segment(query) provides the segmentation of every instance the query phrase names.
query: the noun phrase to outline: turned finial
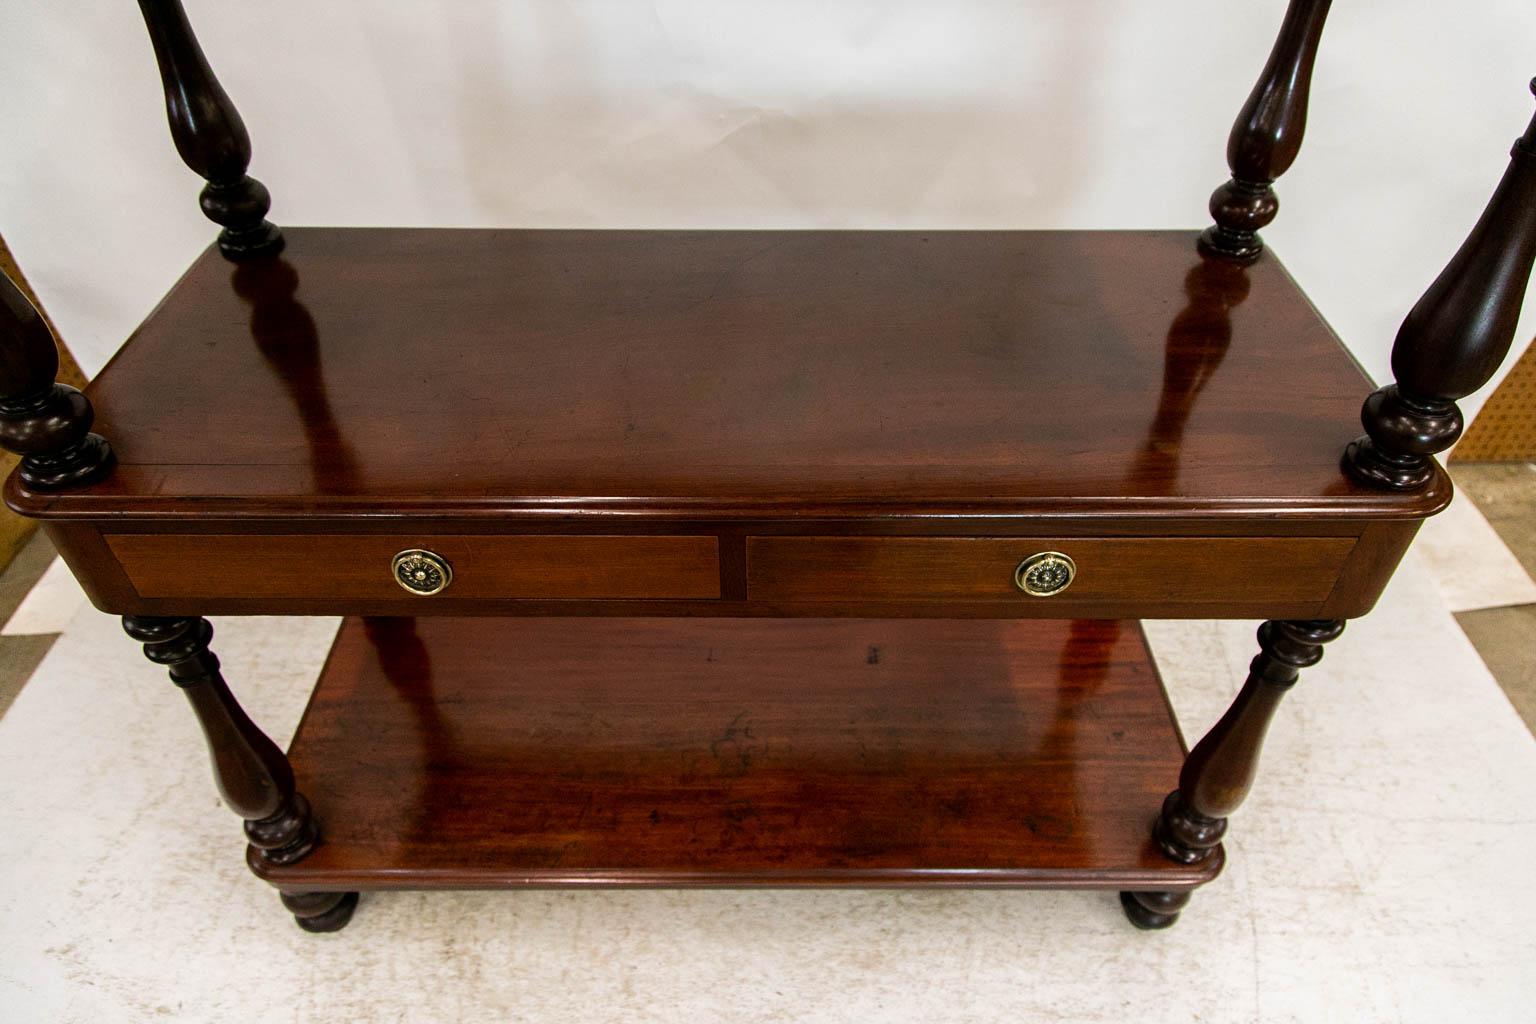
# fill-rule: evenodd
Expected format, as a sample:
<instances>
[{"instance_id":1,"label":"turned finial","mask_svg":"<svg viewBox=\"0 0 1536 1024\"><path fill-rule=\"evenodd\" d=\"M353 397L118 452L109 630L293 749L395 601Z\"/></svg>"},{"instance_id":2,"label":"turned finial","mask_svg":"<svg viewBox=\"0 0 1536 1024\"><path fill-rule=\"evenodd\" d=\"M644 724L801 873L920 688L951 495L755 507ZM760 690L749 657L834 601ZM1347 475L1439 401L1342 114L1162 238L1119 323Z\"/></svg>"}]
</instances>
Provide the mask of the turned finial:
<instances>
[{"instance_id":1,"label":"turned finial","mask_svg":"<svg viewBox=\"0 0 1536 1024\"><path fill-rule=\"evenodd\" d=\"M115 461L110 447L101 436L89 432L94 416L90 401L77 389L57 382L58 354L54 336L39 312L15 283L0 273L0 446L22 456L17 475L31 490L48 491L87 483L107 474Z\"/></svg>"},{"instance_id":2,"label":"turned finial","mask_svg":"<svg viewBox=\"0 0 1536 1024\"><path fill-rule=\"evenodd\" d=\"M230 260L241 260L280 251L284 241L278 228L264 219L271 203L265 185L246 174L251 156L250 138L238 112L213 73L192 30L180 0L138 0L159 66L171 131L176 148L186 165L208 182L199 198L204 215L222 226L219 238L220 251Z\"/></svg>"},{"instance_id":3,"label":"turned finial","mask_svg":"<svg viewBox=\"0 0 1536 1024\"><path fill-rule=\"evenodd\" d=\"M1450 447L1461 434L1464 423L1456 401L1483 386L1498 369L1511 344L1536 252L1536 120L1534 116L1524 135L1514 142L1508 167L1482 215L1454 257L1411 310L1396 336L1390 361L1396 382L1375 391L1365 402L1361 418L1367 434L1348 445L1342 464L1358 480L1387 489L1408 490L1425 487L1434 477L1433 455Z\"/></svg>"},{"instance_id":4,"label":"turned finial","mask_svg":"<svg viewBox=\"0 0 1536 1024\"><path fill-rule=\"evenodd\" d=\"M1213 192L1208 208L1216 223L1200 236L1200 249L1206 254L1243 262L1256 260L1264 246L1257 232L1273 220L1279 205L1271 184L1291 166L1300 150L1305 126L1312 69L1331 0L1291 0L1269 59L1234 124L1226 151L1232 178Z\"/></svg>"}]
</instances>

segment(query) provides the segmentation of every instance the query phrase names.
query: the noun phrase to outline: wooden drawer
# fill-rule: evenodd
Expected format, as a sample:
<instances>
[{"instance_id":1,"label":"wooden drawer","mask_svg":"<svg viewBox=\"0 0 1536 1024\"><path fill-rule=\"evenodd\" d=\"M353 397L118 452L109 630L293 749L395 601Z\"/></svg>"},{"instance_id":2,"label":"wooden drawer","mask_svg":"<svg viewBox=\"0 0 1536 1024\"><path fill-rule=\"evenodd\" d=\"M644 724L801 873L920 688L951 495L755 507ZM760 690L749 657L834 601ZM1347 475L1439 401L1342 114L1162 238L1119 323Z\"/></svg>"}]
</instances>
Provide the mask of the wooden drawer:
<instances>
[{"instance_id":1,"label":"wooden drawer","mask_svg":"<svg viewBox=\"0 0 1536 1024\"><path fill-rule=\"evenodd\" d=\"M104 539L137 593L143 598L414 599L393 578L392 558L403 549L422 548L438 554L450 564L453 578L441 595L454 598L574 600L719 598L720 592L718 541L712 536L460 535L289 535L107 534Z\"/></svg>"},{"instance_id":2,"label":"wooden drawer","mask_svg":"<svg viewBox=\"0 0 1536 1024\"><path fill-rule=\"evenodd\" d=\"M1353 537L1094 538L1090 537L962 538L818 537L759 536L748 539L748 597L753 601L860 602L1004 601L1009 602L1144 602L1162 605L1227 601L1293 603L1322 602L1329 596L1357 539ZM1015 569L1026 559L1045 550L1066 553L1076 564L1076 577L1066 589L1051 597L1028 597L1014 582Z\"/></svg>"}]
</instances>

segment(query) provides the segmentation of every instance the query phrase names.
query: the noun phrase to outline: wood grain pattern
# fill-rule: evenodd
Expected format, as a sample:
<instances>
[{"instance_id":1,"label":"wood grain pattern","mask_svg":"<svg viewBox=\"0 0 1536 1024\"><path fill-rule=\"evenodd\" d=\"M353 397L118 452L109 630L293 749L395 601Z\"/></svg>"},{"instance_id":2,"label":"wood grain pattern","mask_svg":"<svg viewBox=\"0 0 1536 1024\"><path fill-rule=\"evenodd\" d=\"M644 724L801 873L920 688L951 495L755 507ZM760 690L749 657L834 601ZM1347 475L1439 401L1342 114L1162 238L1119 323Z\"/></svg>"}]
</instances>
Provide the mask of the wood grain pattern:
<instances>
[{"instance_id":1,"label":"wood grain pattern","mask_svg":"<svg viewBox=\"0 0 1536 1024\"><path fill-rule=\"evenodd\" d=\"M721 592L717 543L714 537L425 535L218 535L108 534L106 541L135 590L143 597L239 597L255 599L318 598L433 601L450 595L456 599L614 599L717 598ZM452 584L439 595L423 598L408 594L395 582L390 570L392 556L406 548L425 548L447 559L453 570ZM191 564L200 567L196 574L185 571Z\"/></svg>"},{"instance_id":2,"label":"wood grain pattern","mask_svg":"<svg viewBox=\"0 0 1536 1024\"><path fill-rule=\"evenodd\" d=\"M1187 888L1215 877L1220 862L1180 866L1161 856L1148 831L1184 754L1144 643L1135 624L1112 621L956 622L518 619L498 621L437 619L346 620L290 752L297 779L326 823L325 841L300 864L256 864L259 875L286 890L604 885L984 885Z\"/></svg>"},{"instance_id":3,"label":"wood grain pattern","mask_svg":"<svg viewBox=\"0 0 1536 1024\"><path fill-rule=\"evenodd\" d=\"M1202 273L1193 232L524 231L290 228L284 257L232 267L214 252L203 255L90 388L100 426L119 451L113 478L63 496L36 495L12 482L7 500L34 516L194 521L201 517L370 519L382 507L399 516L534 520L978 516L1248 519L1267 524L1313 518L1414 519L1434 512L1450 492L1394 495L1349 480L1337 463L1369 384L1271 253L1231 275Z\"/></svg>"},{"instance_id":4,"label":"wood grain pattern","mask_svg":"<svg viewBox=\"0 0 1536 1024\"><path fill-rule=\"evenodd\" d=\"M980 520L761 521L732 525L604 520L617 539L657 538L656 530L719 544L719 580L707 597L626 597L641 579L665 587L667 579L695 579L699 593L706 591L703 546L694 561L667 559L634 567L634 580L614 579L600 588L590 586L590 569L561 564L559 538L582 537L591 523L540 523L540 532L513 541L487 521L445 521L441 533L400 533L398 521L381 518L372 522L218 521L178 524L177 533L160 535L154 522L114 523L106 536L88 521L48 522L50 537L97 607L114 614L533 615L667 616L1200 618L1223 617L1351 618L1370 611L1419 525L1415 521L1359 522L1322 520L1266 525L1277 537L1244 539L1229 522L1139 521L1051 523L1059 532L1045 533L1028 521ZM1187 566L1140 558L1118 568L1173 573L1172 582L1119 581L1098 589L1073 587L1049 600L1004 600L962 587L937 598L824 588L814 597L771 598L747 593L747 538L829 537L837 534L868 539L941 538L961 562L937 573L967 572L964 542L971 537L1033 552L1047 545L1076 551L1081 543L1169 540L1170 551L1191 550L1199 572L1211 572L1228 584L1221 590L1204 590ZM451 558L462 564L464 550L553 538L544 549L550 574L561 579L565 594L604 592L607 596L547 598L525 596L546 591L526 575L462 590L457 583L427 600L384 585L375 574L400 547L442 545L442 537L462 537ZM1296 583L1322 564L1335 576L1331 591ZM311 587L302 577L307 571L355 582L346 586ZM128 576L121 556L105 536L132 559L144 593ZM1221 551L1233 564L1200 562L1201 551ZM231 550L243 563L238 576L227 573ZM1088 528L1110 526L1113 537L1096 537Z\"/></svg>"},{"instance_id":5,"label":"wood grain pattern","mask_svg":"<svg viewBox=\"0 0 1536 1024\"><path fill-rule=\"evenodd\" d=\"M1074 537L994 538L751 537L748 541L748 598L775 601L990 600L1019 604L1058 603L1062 600L1167 602L1232 600L1321 601L1330 594L1356 541L1349 538L1096 538ZM1059 595L1041 599L1023 594L1014 584L1014 569L1029 555L1052 549L1069 555L1077 564L1077 579Z\"/></svg>"}]
</instances>

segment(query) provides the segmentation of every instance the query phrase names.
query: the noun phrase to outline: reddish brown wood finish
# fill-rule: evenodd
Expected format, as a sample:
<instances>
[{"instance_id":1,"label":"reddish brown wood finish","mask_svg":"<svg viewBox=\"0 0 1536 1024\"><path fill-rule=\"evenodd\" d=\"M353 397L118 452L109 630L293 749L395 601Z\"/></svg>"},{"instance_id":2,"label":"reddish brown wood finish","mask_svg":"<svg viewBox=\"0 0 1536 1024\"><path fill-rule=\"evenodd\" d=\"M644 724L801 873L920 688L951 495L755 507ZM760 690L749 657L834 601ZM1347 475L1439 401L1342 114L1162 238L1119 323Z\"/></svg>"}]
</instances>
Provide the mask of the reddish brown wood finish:
<instances>
[{"instance_id":1,"label":"reddish brown wood finish","mask_svg":"<svg viewBox=\"0 0 1536 1024\"><path fill-rule=\"evenodd\" d=\"M143 646L147 659L167 667L172 681L185 693L205 733L220 794L229 807L247 821L245 827L255 858L271 863L288 863L304 858L314 847L319 833L308 803L295 786L292 771L281 750L250 719L230 692L221 674L218 658L209 649L213 626L202 618L158 618L127 616L123 619L124 630Z\"/></svg>"},{"instance_id":2,"label":"reddish brown wood finish","mask_svg":"<svg viewBox=\"0 0 1536 1024\"><path fill-rule=\"evenodd\" d=\"M1153 833L1166 856L1178 863L1197 864L1222 855L1221 843L1227 829L1228 818L1244 802L1255 778L1265 735L1283 696L1296 684L1300 670L1320 662L1324 645L1341 635L1345 623L1336 620L1267 621L1257 631L1261 652L1253 659L1246 681L1226 713L1196 745L1184 762L1177 788L1167 796ZM1123 891L1121 903L1132 922L1145 930L1171 927L1190 898L1188 891Z\"/></svg>"},{"instance_id":3,"label":"reddish brown wood finish","mask_svg":"<svg viewBox=\"0 0 1536 1024\"><path fill-rule=\"evenodd\" d=\"M326 842L298 865L253 864L260 875L286 890L549 885L949 884L1181 889L1214 878L1220 863L1181 866L1162 857L1147 831L1183 751L1138 627L1117 621L1033 622L517 619L500 621L347 619L290 751L297 778L327 823Z\"/></svg>"},{"instance_id":4,"label":"reddish brown wood finish","mask_svg":"<svg viewBox=\"0 0 1536 1024\"><path fill-rule=\"evenodd\" d=\"M1258 631L1261 653L1254 658L1246 682L1227 712L1198 743L1181 769L1179 788L1168 796L1156 833L1168 857L1188 864L1210 857L1218 847L1229 817L1243 803L1254 779L1265 734L1281 699L1297 681L1300 669L1316 664L1322 657L1323 645L1341 635L1345 623L1329 620L1297 622L1266 621Z\"/></svg>"},{"instance_id":5,"label":"reddish brown wood finish","mask_svg":"<svg viewBox=\"0 0 1536 1024\"><path fill-rule=\"evenodd\" d=\"M192 30L180 0L138 0L160 71L169 125L178 152L188 167L208 181L199 198L203 213L222 227L217 246L230 261L259 258L280 251L284 240L278 229L264 218L271 204L266 186L245 173L251 158L251 143L243 120L211 69Z\"/></svg>"},{"instance_id":6,"label":"reddish brown wood finish","mask_svg":"<svg viewBox=\"0 0 1536 1024\"><path fill-rule=\"evenodd\" d=\"M90 394L121 464L109 480L60 496L9 489L12 506L34 516L194 521L201 517L366 519L378 515L516 520L839 518L942 516L1279 520L1421 518L1442 505L1449 490L1396 496L1350 481L1337 466L1341 440L1353 436L1366 381L1272 254L1241 270L1242 280L1201 273L1192 232L692 232L289 229L287 254L263 276L205 253L93 385Z\"/></svg>"},{"instance_id":7,"label":"reddish brown wood finish","mask_svg":"<svg viewBox=\"0 0 1536 1024\"><path fill-rule=\"evenodd\" d=\"M310 854L320 841L319 823L301 790L297 787L289 761L268 736L251 720L224 682L217 656L208 647L214 631L207 621L200 618L160 618L124 616L124 630L143 645L146 658L167 668L171 679L186 696L205 735L219 793L229 808L245 819L249 864L292 865ZM346 925L358 900L355 892L332 891L283 896L283 902L303 928L310 931L334 931Z\"/></svg>"},{"instance_id":8,"label":"reddish brown wood finish","mask_svg":"<svg viewBox=\"0 0 1536 1024\"><path fill-rule=\"evenodd\" d=\"M284 258L229 266L210 252L201 259L92 386L103 430L121 438L113 477L66 494L33 493L13 479L8 501L55 524L54 538L98 605L120 613L1206 616L1305 618L1361 614L1376 598L1415 522L1449 500L1443 478L1422 494L1396 495L1351 482L1337 467L1338 438L1348 437L1364 379L1271 254L1244 268L1200 257L1185 232L622 232L299 229ZM1095 537L1116 550L1180 552L1175 569L1235 584L1217 592L1167 586L1168 557L1129 559L1156 575L1109 582L1096 572L1052 605L1009 603L966 586L938 595L922 579L887 576L885 589L817 593L747 576L749 537L810 536ZM671 534L718 545L712 587L701 561L680 574L664 557L649 567L553 559L515 579L494 573L422 601L369 574L372 561L443 536L487 549L534 542L470 540L480 533ZM1258 537L1255 545L1129 542L1119 537ZM983 570L963 561L938 568L963 575ZM485 267L499 267L498 289L484 288Z\"/></svg>"},{"instance_id":9,"label":"reddish brown wood finish","mask_svg":"<svg viewBox=\"0 0 1536 1024\"><path fill-rule=\"evenodd\" d=\"M39 493L84 484L109 472L113 465L113 451L102 437L89 431L94 418L91 403L79 390L56 381L60 361L54 335L39 311L11 279L0 272L0 447L22 456L15 473L20 482Z\"/></svg>"},{"instance_id":10,"label":"reddish brown wood finish","mask_svg":"<svg viewBox=\"0 0 1536 1024\"><path fill-rule=\"evenodd\" d=\"M460 600L565 599L717 598L721 592L717 543L714 537L429 535L230 535L118 534L104 538L134 589L144 597L287 599L435 600L405 593L389 571L393 556L405 548L425 548L445 558L453 568L452 583L440 594ZM183 571L188 563L201 566L196 577Z\"/></svg>"},{"instance_id":11,"label":"reddish brown wood finish","mask_svg":"<svg viewBox=\"0 0 1536 1024\"><path fill-rule=\"evenodd\" d=\"M1341 567L1355 544L1354 538L939 538L753 537L748 539L748 597L766 601L988 601L1055 605L1064 600L1099 602L1125 601L1172 606L1182 602L1272 601L1278 603L1322 602L1336 585ZM1014 568L1033 553L1055 550L1073 558L1078 574L1069 588L1049 598L1030 598L1014 584Z\"/></svg>"},{"instance_id":12,"label":"reddish brown wood finish","mask_svg":"<svg viewBox=\"0 0 1536 1024\"><path fill-rule=\"evenodd\" d=\"M1278 209L1278 199L1271 185L1294 161L1300 149L1305 128L1312 71L1331 0L1290 0L1276 43L1229 136L1227 158L1233 177L1213 192L1208 209L1216 223L1201 236L1201 248L1216 257L1245 262L1256 258L1264 247L1258 231L1272 221Z\"/></svg>"},{"instance_id":13,"label":"reddish brown wood finish","mask_svg":"<svg viewBox=\"0 0 1536 1024\"><path fill-rule=\"evenodd\" d=\"M1534 115L1524 134L1513 144L1509 165L1481 217L1457 253L1410 312L1395 339L1392 352L1394 382L1374 392L1364 403L1361 418L1367 433L1348 447L1342 464L1356 479L1385 489L1411 490L1432 484L1437 472L1432 456L1450 447L1461 434L1464 419L1456 403L1488 382L1506 356L1515 331L1536 254L1536 119Z\"/></svg>"},{"instance_id":14,"label":"reddish brown wood finish","mask_svg":"<svg viewBox=\"0 0 1536 1024\"><path fill-rule=\"evenodd\" d=\"M1265 725L1299 668L1377 597L1420 521L1449 501L1449 483L1430 457L1460 429L1454 403L1496 367L1531 260L1529 133L1487 217L1408 323L1393 356L1399 382L1366 403L1364 437L1337 463L1364 379L1257 235L1277 209L1271 183L1297 155L1326 0L1292 0L1276 46L1228 144L1233 178L1211 198L1216 225L1199 238L1181 232L664 232L295 230L285 260L239 116L211 73L177 0L139 0L158 56L177 150L209 183L201 199L235 272L206 252L98 379L92 394L122 465L89 429L91 404L54 386L32 324L0 349L0 441L29 457L5 489L11 507L42 519L96 604L112 610L186 691L208 735L222 794L247 819L248 859L308 930L343 927L362 888L564 885L984 885L1114 887L1137 925L1163 928L1221 865L1220 833L1251 782ZM207 612L401 612L433 618L347 619L295 740L297 772L235 704L208 649ZM1269 621L1244 691L1187 760L1144 643L1119 615L1257 615ZM1071 592L1041 601L1014 591L1012 566L1042 547L1069 552L1080 570ZM442 596L403 595L386 569L394 551L422 546L448 558L457 578ZM717 616L713 619L456 618L469 614ZM1184 769L1151 838L1145 826L1180 760ZM855 616L948 616L901 624ZM300 787L328 822L324 843ZM979 621L1049 614L1074 621Z\"/></svg>"},{"instance_id":15,"label":"reddish brown wood finish","mask_svg":"<svg viewBox=\"0 0 1536 1024\"><path fill-rule=\"evenodd\" d=\"M106 538L89 522L47 523L50 536L98 608L119 614L618 615L877 617L1353 617L1369 611L1419 525L1413 521L1265 524L1275 537L1242 537L1231 522L1052 522L1057 532L1043 534L1018 521L921 519L905 520L766 522L731 525L604 520L614 537L589 537L584 522L539 524L540 534L507 536L486 520L452 522L446 534L400 533L392 521L355 523L356 534L334 534L348 523L273 521L273 534L232 534L269 525L245 520L178 523L176 533L158 534L153 523L115 523ZM1047 547L1088 554L1086 582L1049 599L1009 598L993 562L970 553L984 549L1006 562ZM478 582L425 598L405 593L388 576L388 559L397 550L451 537L450 560ZM764 597L760 586L748 594L747 545L789 546L793 540L830 550L797 563L800 592ZM559 564L559 551L619 552L623 573L600 561ZM538 550L549 575L541 580L506 557L514 550ZM835 552L870 544L907 555L853 562ZM619 597L686 585L721 597ZM704 559L718 544L719 580L706 581ZM479 551L503 561L487 579L476 566ZM809 574L819 566L846 584L818 586ZM642 551L672 551L652 564L640 564L630 544ZM1111 578L1100 574L1104 556L1119 560ZM131 580L119 553L125 553L144 593ZM1008 538L980 534L982 527L1011 531ZM1103 527L1120 536L1105 538L1085 531ZM914 546L931 552L928 558L912 558ZM847 546L826 534L847 533ZM552 587L570 596L553 598Z\"/></svg>"}]
</instances>

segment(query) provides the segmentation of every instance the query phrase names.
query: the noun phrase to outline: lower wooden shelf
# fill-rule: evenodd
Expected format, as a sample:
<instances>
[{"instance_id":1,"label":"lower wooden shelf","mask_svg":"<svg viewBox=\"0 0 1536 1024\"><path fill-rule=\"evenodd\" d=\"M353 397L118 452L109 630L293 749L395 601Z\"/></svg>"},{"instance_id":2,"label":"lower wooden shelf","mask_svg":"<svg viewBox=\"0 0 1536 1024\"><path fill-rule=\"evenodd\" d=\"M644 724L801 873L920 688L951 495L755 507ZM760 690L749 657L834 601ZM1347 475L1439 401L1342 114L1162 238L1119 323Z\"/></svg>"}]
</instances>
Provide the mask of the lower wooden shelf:
<instances>
[{"instance_id":1,"label":"lower wooden shelf","mask_svg":"<svg viewBox=\"0 0 1536 1024\"><path fill-rule=\"evenodd\" d=\"M258 874L286 890L583 886L995 886L1177 890L1201 885L1220 872L1221 857L1191 867L1166 860L1149 839L1151 824L1178 775L1184 748L1138 624L1118 621L356 618L345 621L289 752L299 784L321 821L322 843L303 861L286 866L252 863Z\"/></svg>"}]
</instances>

